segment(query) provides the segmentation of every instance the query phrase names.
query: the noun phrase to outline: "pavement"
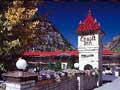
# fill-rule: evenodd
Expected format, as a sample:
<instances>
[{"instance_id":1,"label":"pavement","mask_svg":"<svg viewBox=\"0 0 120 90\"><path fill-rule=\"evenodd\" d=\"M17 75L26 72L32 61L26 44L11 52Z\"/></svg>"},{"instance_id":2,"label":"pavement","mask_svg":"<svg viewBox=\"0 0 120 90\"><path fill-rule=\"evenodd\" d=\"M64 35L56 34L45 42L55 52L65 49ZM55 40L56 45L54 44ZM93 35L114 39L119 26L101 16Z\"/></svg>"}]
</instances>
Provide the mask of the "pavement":
<instances>
[{"instance_id":1,"label":"pavement","mask_svg":"<svg viewBox=\"0 0 120 90\"><path fill-rule=\"evenodd\" d=\"M93 90L120 90L120 78L119 76L116 80L113 76L108 76L110 77L107 77L107 79L112 80L113 80L113 81L102 85L102 86L95 89ZM109 78L111 77L112 79ZM106 79L106 78L105 77L105 79Z\"/></svg>"}]
</instances>

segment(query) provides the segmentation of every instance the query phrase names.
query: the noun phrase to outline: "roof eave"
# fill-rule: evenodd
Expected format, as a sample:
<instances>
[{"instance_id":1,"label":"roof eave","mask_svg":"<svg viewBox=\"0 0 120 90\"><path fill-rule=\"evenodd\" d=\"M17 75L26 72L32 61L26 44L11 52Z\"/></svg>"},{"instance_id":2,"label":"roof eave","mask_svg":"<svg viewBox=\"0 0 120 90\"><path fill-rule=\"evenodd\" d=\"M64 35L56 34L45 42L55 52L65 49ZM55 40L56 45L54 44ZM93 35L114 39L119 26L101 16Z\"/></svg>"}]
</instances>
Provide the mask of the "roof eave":
<instances>
[{"instance_id":1,"label":"roof eave","mask_svg":"<svg viewBox=\"0 0 120 90\"><path fill-rule=\"evenodd\" d=\"M98 33L104 35L104 33L101 29L97 29L95 30L85 30L81 31L77 30L78 35L84 35L97 34Z\"/></svg>"}]
</instances>

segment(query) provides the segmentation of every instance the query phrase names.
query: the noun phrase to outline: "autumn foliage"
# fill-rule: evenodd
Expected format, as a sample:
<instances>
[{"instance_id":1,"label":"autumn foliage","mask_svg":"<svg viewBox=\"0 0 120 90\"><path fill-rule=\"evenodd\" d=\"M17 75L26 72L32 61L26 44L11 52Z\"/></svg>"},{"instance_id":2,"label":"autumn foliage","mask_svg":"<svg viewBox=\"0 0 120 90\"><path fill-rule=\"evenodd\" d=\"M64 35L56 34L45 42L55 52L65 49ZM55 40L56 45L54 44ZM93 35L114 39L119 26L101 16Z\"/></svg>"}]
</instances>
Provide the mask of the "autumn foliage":
<instances>
[{"instance_id":1,"label":"autumn foliage","mask_svg":"<svg viewBox=\"0 0 120 90\"><path fill-rule=\"evenodd\" d=\"M0 1L1 9L0 18L0 60L1 66L7 69L10 67L14 66L15 62L15 61L20 54L26 49L29 48L26 46L32 42L35 37L35 29L39 23L39 21L35 21L33 20L36 13L38 9L36 7L40 2L40 0L28 0L30 1L24 0L14 0L9 1L5 0L6 1ZM10 62L12 63L7 63Z\"/></svg>"}]
</instances>

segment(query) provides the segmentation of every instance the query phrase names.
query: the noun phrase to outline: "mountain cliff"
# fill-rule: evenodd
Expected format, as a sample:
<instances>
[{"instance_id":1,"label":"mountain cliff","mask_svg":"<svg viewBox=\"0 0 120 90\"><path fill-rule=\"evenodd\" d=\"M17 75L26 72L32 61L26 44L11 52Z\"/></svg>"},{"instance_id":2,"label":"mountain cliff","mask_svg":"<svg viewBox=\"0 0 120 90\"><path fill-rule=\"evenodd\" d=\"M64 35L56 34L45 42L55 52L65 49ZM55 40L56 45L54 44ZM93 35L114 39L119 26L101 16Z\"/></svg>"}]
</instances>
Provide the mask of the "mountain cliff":
<instances>
[{"instance_id":1,"label":"mountain cliff","mask_svg":"<svg viewBox=\"0 0 120 90\"><path fill-rule=\"evenodd\" d=\"M29 51L48 51L63 50L73 50L75 49L62 35L62 33L61 35L58 29L57 30L54 24L52 22L48 21L46 17L39 17L38 19L38 17L33 21L38 21L39 23L39 24L35 32L36 32L37 39L36 37L34 41L38 41L37 42L33 42L31 46L30 47Z\"/></svg>"},{"instance_id":2,"label":"mountain cliff","mask_svg":"<svg viewBox=\"0 0 120 90\"><path fill-rule=\"evenodd\" d=\"M112 40L105 45L104 44L104 48L105 48L115 51L120 52L120 35L118 35L114 37L113 36Z\"/></svg>"}]
</instances>

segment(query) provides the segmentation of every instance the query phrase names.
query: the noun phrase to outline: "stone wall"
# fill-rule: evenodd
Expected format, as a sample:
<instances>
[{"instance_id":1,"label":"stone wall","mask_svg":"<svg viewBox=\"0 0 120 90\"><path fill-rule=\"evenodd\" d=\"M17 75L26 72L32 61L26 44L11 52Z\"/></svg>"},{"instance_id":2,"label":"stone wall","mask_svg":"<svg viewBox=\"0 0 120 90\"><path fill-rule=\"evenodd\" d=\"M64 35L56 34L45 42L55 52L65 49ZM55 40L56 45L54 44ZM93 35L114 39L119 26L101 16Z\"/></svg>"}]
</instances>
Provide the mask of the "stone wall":
<instances>
[{"instance_id":1,"label":"stone wall","mask_svg":"<svg viewBox=\"0 0 120 90\"><path fill-rule=\"evenodd\" d=\"M34 90L35 88L35 80L28 80L30 81L25 81L20 83L18 82L19 83L15 82L6 82L6 90Z\"/></svg>"},{"instance_id":2,"label":"stone wall","mask_svg":"<svg viewBox=\"0 0 120 90\"><path fill-rule=\"evenodd\" d=\"M52 79L51 81L49 80L45 82L39 81L37 82L36 86L36 90L78 90L78 84L77 77L73 77L71 78L65 78L59 82L54 82Z\"/></svg>"}]
</instances>

